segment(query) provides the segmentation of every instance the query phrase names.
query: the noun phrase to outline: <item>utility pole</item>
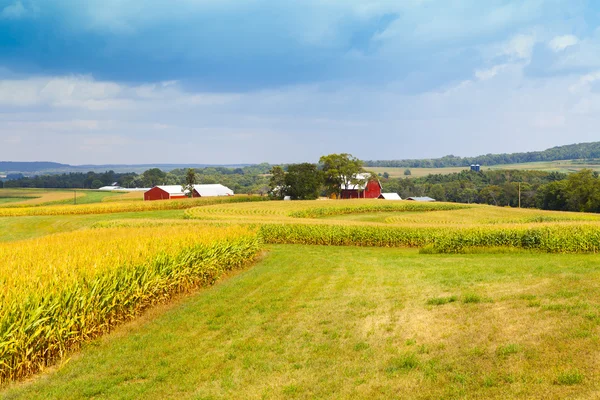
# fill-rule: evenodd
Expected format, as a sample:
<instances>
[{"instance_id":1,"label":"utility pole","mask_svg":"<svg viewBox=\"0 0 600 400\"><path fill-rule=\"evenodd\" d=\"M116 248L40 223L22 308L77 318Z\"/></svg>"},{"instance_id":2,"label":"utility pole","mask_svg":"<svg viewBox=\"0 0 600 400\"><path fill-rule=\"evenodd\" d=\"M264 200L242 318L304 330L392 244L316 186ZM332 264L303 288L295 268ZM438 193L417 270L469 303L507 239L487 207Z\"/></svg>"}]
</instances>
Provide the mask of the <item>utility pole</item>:
<instances>
[{"instance_id":1,"label":"utility pole","mask_svg":"<svg viewBox=\"0 0 600 400\"><path fill-rule=\"evenodd\" d=\"M521 208L521 182L519 182L518 185L518 208Z\"/></svg>"},{"instance_id":2,"label":"utility pole","mask_svg":"<svg viewBox=\"0 0 600 400\"><path fill-rule=\"evenodd\" d=\"M78 204L76 202L76 190L74 190L74 205Z\"/></svg>"}]
</instances>

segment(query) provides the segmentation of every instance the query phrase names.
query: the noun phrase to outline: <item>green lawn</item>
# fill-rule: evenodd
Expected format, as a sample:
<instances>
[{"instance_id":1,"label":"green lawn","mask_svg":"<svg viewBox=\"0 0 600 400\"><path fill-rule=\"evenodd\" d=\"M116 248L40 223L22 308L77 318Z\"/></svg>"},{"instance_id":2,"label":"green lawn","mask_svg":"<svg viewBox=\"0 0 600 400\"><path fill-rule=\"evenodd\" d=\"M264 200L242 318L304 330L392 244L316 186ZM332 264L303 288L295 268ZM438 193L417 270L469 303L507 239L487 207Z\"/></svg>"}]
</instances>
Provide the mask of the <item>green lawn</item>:
<instances>
[{"instance_id":1,"label":"green lawn","mask_svg":"<svg viewBox=\"0 0 600 400\"><path fill-rule=\"evenodd\" d=\"M57 371L8 388L0 396L9 399L237 399L288 398L383 399L398 398L427 399L480 398L503 399L595 398L600 390L599 340L600 310L600 264L596 255L554 255L531 253L459 255L421 255L417 251L402 249L281 245L269 247L270 253L257 265L162 310L153 310L145 317L89 345Z\"/></svg>"}]
</instances>

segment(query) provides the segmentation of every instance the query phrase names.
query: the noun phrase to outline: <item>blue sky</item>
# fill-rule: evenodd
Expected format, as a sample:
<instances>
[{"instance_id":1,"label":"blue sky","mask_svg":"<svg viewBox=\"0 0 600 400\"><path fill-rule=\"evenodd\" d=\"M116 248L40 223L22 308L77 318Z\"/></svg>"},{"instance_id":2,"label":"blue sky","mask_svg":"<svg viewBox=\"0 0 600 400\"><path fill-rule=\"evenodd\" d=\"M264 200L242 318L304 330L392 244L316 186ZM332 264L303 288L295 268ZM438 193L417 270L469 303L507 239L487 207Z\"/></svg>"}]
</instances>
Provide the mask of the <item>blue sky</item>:
<instances>
[{"instance_id":1,"label":"blue sky","mask_svg":"<svg viewBox=\"0 0 600 400\"><path fill-rule=\"evenodd\" d=\"M76 164L100 163L232 163L316 161L324 153L349 152L363 159L399 159L538 150L557 145L600 140L600 6L593 1L567 0L432 0L360 1L348 0L308 1L223 0L0 0L0 160L46 160Z\"/></svg>"}]
</instances>

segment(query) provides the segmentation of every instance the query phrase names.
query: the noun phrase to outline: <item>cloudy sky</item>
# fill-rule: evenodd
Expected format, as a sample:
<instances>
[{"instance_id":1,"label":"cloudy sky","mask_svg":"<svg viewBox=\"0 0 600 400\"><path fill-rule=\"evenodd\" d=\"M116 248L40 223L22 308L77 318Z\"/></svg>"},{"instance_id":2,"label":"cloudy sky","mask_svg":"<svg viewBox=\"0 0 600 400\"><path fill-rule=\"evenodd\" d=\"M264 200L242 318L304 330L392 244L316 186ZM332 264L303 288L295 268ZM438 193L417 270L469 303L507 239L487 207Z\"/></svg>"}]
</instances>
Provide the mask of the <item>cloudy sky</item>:
<instances>
[{"instance_id":1,"label":"cloudy sky","mask_svg":"<svg viewBox=\"0 0 600 400\"><path fill-rule=\"evenodd\" d=\"M348 152L362 159L400 159L539 150L558 145L600 140L600 6L593 0L304 0L0 0L0 160L19 161L45 160L75 164L136 163L235 163L316 161L322 154Z\"/></svg>"}]
</instances>

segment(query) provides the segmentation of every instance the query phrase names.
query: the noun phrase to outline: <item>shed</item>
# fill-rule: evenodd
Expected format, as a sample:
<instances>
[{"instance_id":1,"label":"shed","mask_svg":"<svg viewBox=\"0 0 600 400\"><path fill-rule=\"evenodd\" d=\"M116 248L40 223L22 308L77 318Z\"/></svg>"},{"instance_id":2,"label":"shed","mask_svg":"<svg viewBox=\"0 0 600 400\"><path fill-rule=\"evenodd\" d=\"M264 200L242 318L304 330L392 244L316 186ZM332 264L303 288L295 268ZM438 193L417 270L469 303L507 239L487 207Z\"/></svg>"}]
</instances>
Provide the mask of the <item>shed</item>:
<instances>
[{"instance_id":1,"label":"shed","mask_svg":"<svg viewBox=\"0 0 600 400\"><path fill-rule=\"evenodd\" d=\"M122 190L123 188L117 185L112 185L108 186L104 186L97 189L97 190L106 191Z\"/></svg>"},{"instance_id":2,"label":"shed","mask_svg":"<svg viewBox=\"0 0 600 400\"><path fill-rule=\"evenodd\" d=\"M391 200L402 200L402 198L396 193L381 193L378 199Z\"/></svg>"},{"instance_id":3,"label":"shed","mask_svg":"<svg viewBox=\"0 0 600 400\"><path fill-rule=\"evenodd\" d=\"M430 197L425 196L423 197L409 197L405 200L424 202L432 202L436 201L436 200Z\"/></svg>"},{"instance_id":4,"label":"shed","mask_svg":"<svg viewBox=\"0 0 600 400\"><path fill-rule=\"evenodd\" d=\"M371 175L365 174L358 174L354 177L360 182L356 184L351 184L341 185L341 199L362 198L368 198L375 199L380 196L382 187L380 182L376 179L369 179Z\"/></svg>"},{"instance_id":5,"label":"shed","mask_svg":"<svg viewBox=\"0 0 600 400\"><path fill-rule=\"evenodd\" d=\"M193 186L193 197L205 197L228 196L233 196L234 194L233 190L221 184L201 184Z\"/></svg>"},{"instance_id":6,"label":"shed","mask_svg":"<svg viewBox=\"0 0 600 400\"><path fill-rule=\"evenodd\" d=\"M184 192L181 185L165 185L163 186L156 186L150 189L144 193L144 200L156 200L179 199L186 198L186 194Z\"/></svg>"}]
</instances>

